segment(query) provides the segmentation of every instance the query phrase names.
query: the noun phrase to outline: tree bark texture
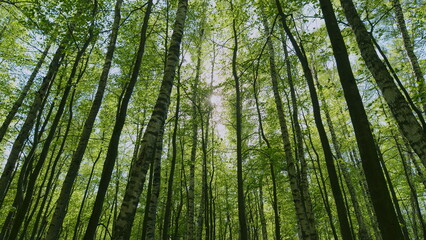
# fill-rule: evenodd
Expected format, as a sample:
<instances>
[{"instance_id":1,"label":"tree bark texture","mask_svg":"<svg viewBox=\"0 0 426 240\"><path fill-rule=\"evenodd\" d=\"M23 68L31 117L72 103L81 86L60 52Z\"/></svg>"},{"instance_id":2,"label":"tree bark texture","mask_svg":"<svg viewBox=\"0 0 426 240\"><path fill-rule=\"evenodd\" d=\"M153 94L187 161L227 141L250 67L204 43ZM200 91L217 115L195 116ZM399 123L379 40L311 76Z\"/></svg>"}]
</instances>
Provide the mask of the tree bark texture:
<instances>
[{"instance_id":1,"label":"tree bark texture","mask_svg":"<svg viewBox=\"0 0 426 240\"><path fill-rule=\"evenodd\" d=\"M179 61L180 48L188 6L188 0L180 0L178 6L174 28L172 36L161 88L152 114L143 137L140 150L139 155L132 167L129 178L120 212L115 222L115 227L113 231L113 239L129 239L136 210L142 190L149 164L153 162L155 152L155 148L160 131L164 128L170 102L170 96L173 85L173 81L175 76L175 71Z\"/></svg>"},{"instance_id":2,"label":"tree bark texture","mask_svg":"<svg viewBox=\"0 0 426 240\"><path fill-rule=\"evenodd\" d=\"M404 239L391 198L387 186L379 160L372 133L370 128L369 123L356 83L351 67L346 47L335 17L333 7L330 0L319 0L332 46L334 57L336 61L339 75L348 107L361 157L366 179L373 204L383 239ZM360 20L358 15L353 10L348 12L354 15L352 21L356 22L358 26L357 30L363 37L368 37L364 26ZM353 3L348 0L344 0L341 5L346 5L346 8L354 8ZM374 55L377 56L371 46L367 49L371 49L374 53L369 53L368 56ZM386 70L384 64L377 66ZM362 39L358 36L357 41Z\"/></svg>"}]
</instances>

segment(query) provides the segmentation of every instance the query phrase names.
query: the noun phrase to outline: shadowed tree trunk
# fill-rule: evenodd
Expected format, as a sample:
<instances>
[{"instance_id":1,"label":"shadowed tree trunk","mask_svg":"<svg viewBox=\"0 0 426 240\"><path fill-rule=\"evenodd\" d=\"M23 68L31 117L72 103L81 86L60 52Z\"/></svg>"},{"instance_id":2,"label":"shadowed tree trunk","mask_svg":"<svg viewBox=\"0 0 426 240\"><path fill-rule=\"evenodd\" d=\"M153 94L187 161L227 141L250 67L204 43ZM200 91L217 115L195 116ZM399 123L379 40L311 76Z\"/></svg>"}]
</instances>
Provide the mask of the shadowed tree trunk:
<instances>
[{"instance_id":1,"label":"shadowed tree trunk","mask_svg":"<svg viewBox=\"0 0 426 240\"><path fill-rule=\"evenodd\" d=\"M155 147L159 136L164 126L170 102L170 97L176 68L179 62L180 44L182 39L184 26L188 4L188 0L180 0L178 6L174 28L167 57L162 84L160 90L154 109L142 140L141 147L138 158L132 166L119 215L115 221L115 226L113 232L113 239L129 239L139 197L142 191L148 167L153 161L155 153Z\"/></svg>"},{"instance_id":2,"label":"shadowed tree trunk","mask_svg":"<svg viewBox=\"0 0 426 240\"><path fill-rule=\"evenodd\" d=\"M162 236L163 240L169 240L171 235L170 232L170 227L172 207L173 187L174 178L176 162L177 154L177 133L179 126L179 122L180 100L181 96L180 95L180 76L178 76L177 85L176 107L174 119L174 127L172 135L172 157L170 165L170 172L168 181L167 192L167 196L165 208L163 228L163 234Z\"/></svg>"},{"instance_id":3,"label":"shadowed tree trunk","mask_svg":"<svg viewBox=\"0 0 426 240\"><path fill-rule=\"evenodd\" d=\"M330 0L320 0L321 7L326 24L327 31L331 41L334 57L336 61L338 71L354 129L356 138L362 161L362 164L373 204L383 239L404 239L390 195L387 186L379 160L373 136L370 128L369 123L356 83L351 67L346 47L335 17L333 7ZM357 14L353 20L354 20L363 26ZM341 3L348 8L347 4L354 5L347 0ZM385 69L383 65L377 67ZM357 37L358 41L362 39ZM369 49L374 52L375 55L374 49Z\"/></svg>"},{"instance_id":4,"label":"shadowed tree trunk","mask_svg":"<svg viewBox=\"0 0 426 240\"><path fill-rule=\"evenodd\" d=\"M355 35L359 49L368 69L372 74L385 99L401 131L408 141L413 149L419 157L426 168L426 137L425 131L419 123L410 108L409 104L397 87L391 75L385 65L379 57L374 47L372 40L355 7L351 0L341 0L341 4L347 19Z\"/></svg>"},{"instance_id":5,"label":"shadowed tree trunk","mask_svg":"<svg viewBox=\"0 0 426 240\"><path fill-rule=\"evenodd\" d=\"M22 104L36 77L46 57L51 46L51 45L49 42L39 59L28 80L26 84L23 88L18 98L14 103L11 109L8 113L5 119L0 128L0 141L1 143L5 135L10 124L18 111L19 108Z\"/></svg>"},{"instance_id":6,"label":"shadowed tree trunk","mask_svg":"<svg viewBox=\"0 0 426 240\"><path fill-rule=\"evenodd\" d=\"M406 52L412 67L418 86L418 92L423 110L426 113L426 100L425 85L425 81L424 76L417 57L414 52L414 45L408 32L404 17L403 11L399 0L391 0L396 19L396 22L401 33L404 45L404 48Z\"/></svg>"},{"instance_id":7,"label":"shadowed tree trunk","mask_svg":"<svg viewBox=\"0 0 426 240\"><path fill-rule=\"evenodd\" d=\"M148 24L153 4L153 0L148 0L144 18L141 29L139 46L134 67L133 68L132 74L122 99L117 109L117 113L112 135L109 144L108 149L103 168L98 190L91 215L84 238L85 240L94 239L96 230L102 211L104 199L111 179L111 176L118 153L118 149L121 133L125 123L128 105L138 78L142 62L142 58L145 50L145 46L147 35Z\"/></svg>"},{"instance_id":8,"label":"shadowed tree trunk","mask_svg":"<svg viewBox=\"0 0 426 240\"><path fill-rule=\"evenodd\" d=\"M236 129L236 137L237 173L238 205L239 230L240 234L240 239L244 240L248 239L248 232L246 215L245 202L243 182L243 174L242 163L243 159L242 152L242 118L241 107L242 109L240 86L240 76L238 76L236 64L237 64L238 42L238 36L236 23L236 19L234 17L232 20L232 29L234 44L233 48L232 63L232 73L235 83L235 92L236 96L235 103ZM231 11L233 11L233 4L231 0Z\"/></svg>"},{"instance_id":9,"label":"shadowed tree trunk","mask_svg":"<svg viewBox=\"0 0 426 240\"><path fill-rule=\"evenodd\" d=\"M298 45L286 22L286 18L280 5L279 0L276 0L278 11L281 17L281 21L285 31L291 43L302 66L305 78L307 82L312 103L315 123L317 128L324 154L327 169L333 195L336 205L342 237L344 239L353 239L347 213L338 179L337 172L335 167L330 145L322 120L319 102L314 83L313 76L308 63L307 58L304 52L303 47Z\"/></svg>"},{"instance_id":10,"label":"shadowed tree trunk","mask_svg":"<svg viewBox=\"0 0 426 240\"><path fill-rule=\"evenodd\" d=\"M95 120L101 105L108 78L109 72L111 67L118 31L121 15L120 15L122 0L117 0L114 12L114 21L112 26L112 30L101 75L98 83L98 87L89 113L84 124L82 132L79 138L77 147L72 157L70 165L63 183L59 197L57 202L55 208L49 228L46 238L48 240L53 240L58 238L71 196L73 186L79 170L81 162L91 134Z\"/></svg>"},{"instance_id":11,"label":"shadowed tree trunk","mask_svg":"<svg viewBox=\"0 0 426 240\"><path fill-rule=\"evenodd\" d=\"M363 217L359 201L356 192L355 188L351 179L348 171L347 164L343 159L343 157L334 127L334 124L332 123L328 105L322 93L322 87L319 82L317 76L316 70L317 69L313 68L313 75L318 87L319 91L319 95L321 99L324 112L334 148L335 154L336 152L337 161L342 161L339 165L345 182L349 192L351 200L354 210L358 224L359 229L358 233L358 237L363 240L368 240L372 239L372 238L365 223L364 217Z\"/></svg>"},{"instance_id":12,"label":"shadowed tree trunk","mask_svg":"<svg viewBox=\"0 0 426 240\"><path fill-rule=\"evenodd\" d=\"M43 101L45 99L47 91L49 87L52 83L59 68L61 63L61 61L65 54L65 49L68 44L71 33L72 33L73 25L71 25L67 33L64 37L55 53L51 62L49 66L49 69L40 86L38 90L35 94L34 99L31 105L30 109L14 143L10 152L9 156L3 169L3 172L0 178L0 207L1 207L9 187L14 172L15 166L25 142L29 135L34 125L36 117L39 111Z\"/></svg>"}]
</instances>

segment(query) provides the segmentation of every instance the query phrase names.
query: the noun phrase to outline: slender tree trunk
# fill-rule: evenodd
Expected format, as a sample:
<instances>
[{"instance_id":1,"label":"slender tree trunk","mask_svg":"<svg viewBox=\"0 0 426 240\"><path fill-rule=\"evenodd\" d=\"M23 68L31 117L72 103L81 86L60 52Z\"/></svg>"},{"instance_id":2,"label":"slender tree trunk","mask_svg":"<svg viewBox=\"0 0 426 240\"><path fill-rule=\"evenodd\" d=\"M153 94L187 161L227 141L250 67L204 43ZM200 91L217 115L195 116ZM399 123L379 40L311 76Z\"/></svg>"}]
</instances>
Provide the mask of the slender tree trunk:
<instances>
[{"instance_id":1,"label":"slender tree trunk","mask_svg":"<svg viewBox=\"0 0 426 240\"><path fill-rule=\"evenodd\" d=\"M44 141L44 144L37 163L30 176L28 185L27 185L25 197L23 201L22 207L18 208L11 232L10 238L14 239L16 238L22 223L29 207L29 203L33 196L33 192L36 181L43 166L48 154L58 126L62 117L68 98L70 92L72 87L74 78L77 74L77 70L81 60L87 49L94 37L93 32L94 25L91 25L89 32L89 36L82 47L78 52L75 60L63 94L54 119L50 127L48 135ZM78 78L77 82L80 80Z\"/></svg>"},{"instance_id":2,"label":"slender tree trunk","mask_svg":"<svg viewBox=\"0 0 426 240\"><path fill-rule=\"evenodd\" d=\"M332 5L329 0L319 0L326 24L327 30L332 44L333 52L337 65L338 71L354 129L357 142L361 155L363 167L374 207L381 232L384 239L404 239L387 186L380 164L375 145L374 140L364 108L350 64L346 47L339 29ZM363 26L357 14L354 20ZM348 8L347 4L353 5L347 0L341 2ZM379 67L384 69L384 66Z\"/></svg>"},{"instance_id":3,"label":"slender tree trunk","mask_svg":"<svg viewBox=\"0 0 426 240\"><path fill-rule=\"evenodd\" d=\"M277 76L274 57L274 52L270 50L269 53L269 62L272 85L275 103L281 130L282 140L284 145L284 149L286 161L286 169L288 173L289 177L293 200L295 207L297 220L298 220L299 229L301 233L301 239L311 239L311 227L307 221L301 193L300 183L298 177L298 173L295 165L295 161L292 153L292 149L289 137L288 129L287 124L284 113L282 101L278 89L278 85ZM267 29L265 25L265 31L269 33L269 28ZM268 37L268 46L270 43L270 37Z\"/></svg>"},{"instance_id":4,"label":"slender tree trunk","mask_svg":"<svg viewBox=\"0 0 426 240\"><path fill-rule=\"evenodd\" d=\"M84 124L83 129L78 142L77 148L72 157L70 165L63 183L62 187L52 218L46 238L48 240L58 239L62 225L71 196L71 192L80 167L81 162L89 140L95 120L101 105L108 78L109 72L112 62L121 16L120 14L121 10L122 0L117 0L114 12L115 15L107 51L103 68L98 84L98 88L89 113Z\"/></svg>"},{"instance_id":5,"label":"slender tree trunk","mask_svg":"<svg viewBox=\"0 0 426 240\"><path fill-rule=\"evenodd\" d=\"M263 189L262 185L264 184L261 182L260 181L259 190L259 211L260 219L262 230L262 239L264 240L268 240L267 225L267 223L265 218L264 205Z\"/></svg>"},{"instance_id":6,"label":"slender tree trunk","mask_svg":"<svg viewBox=\"0 0 426 240\"><path fill-rule=\"evenodd\" d=\"M232 27L234 43L233 49L232 62L232 73L235 83L235 88L236 98L235 102L236 130L236 138L237 170L238 208L239 229L240 235L240 239L245 240L249 238L248 233L246 214L245 203L243 180L243 173L242 164L243 160L242 151L242 115L241 111L242 105L240 86L240 77L238 76L236 64L238 51L238 36L236 22L235 17L232 21ZM233 5L231 0L231 11L233 11Z\"/></svg>"},{"instance_id":7,"label":"slender tree trunk","mask_svg":"<svg viewBox=\"0 0 426 240\"><path fill-rule=\"evenodd\" d=\"M172 157L170 165L170 171L167 189L167 197L166 201L164 218L163 229L163 234L162 236L163 240L169 240L171 235L170 232L170 227L172 207L173 187L175 168L176 164L177 152L177 140L176 142L178 127L179 129L179 122L180 100L180 75L177 81L177 86L176 107L174 119L174 127L172 135Z\"/></svg>"},{"instance_id":8,"label":"slender tree trunk","mask_svg":"<svg viewBox=\"0 0 426 240\"><path fill-rule=\"evenodd\" d=\"M31 239L35 238L36 235L39 230L38 226L39 226L42 216L52 185L55 174L55 172L57 165L64 150L65 145L69 132L70 129L73 116L72 110L73 102L75 94L75 88L72 94L69 106L69 115L65 131L60 147L52 164L50 162L49 164L45 175L47 176L49 172L50 172L48 181L46 186L46 190L41 204L40 205L38 213L37 213L33 228L31 235Z\"/></svg>"},{"instance_id":9,"label":"slender tree trunk","mask_svg":"<svg viewBox=\"0 0 426 240\"><path fill-rule=\"evenodd\" d=\"M153 161L157 139L164 126L170 102L170 96L173 85L173 81L176 68L179 62L180 44L183 35L183 31L188 5L188 0L180 0L178 6L175 24L170 45L166 66L160 91L150 120L144 134L138 159L134 163L131 170L123 201L119 215L115 222L115 227L113 233L113 239L127 239L129 238L139 197L141 193L148 167L144 167Z\"/></svg>"},{"instance_id":10,"label":"slender tree trunk","mask_svg":"<svg viewBox=\"0 0 426 240\"><path fill-rule=\"evenodd\" d=\"M275 239L279 240L281 239L280 214L279 216L278 202L276 180L276 175L274 165L271 156L268 156L272 185L272 195L273 193L272 205L274 213L274 221L275 225L274 232ZM269 141L266 137L263 126L262 117L259 105L257 86L258 72L258 70L259 64L256 69L256 71L253 84L253 92L255 100L256 110L259 123L259 130L261 135L261 139L266 143L268 149L272 149ZM260 62L260 57L259 60Z\"/></svg>"},{"instance_id":11,"label":"slender tree trunk","mask_svg":"<svg viewBox=\"0 0 426 240\"><path fill-rule=\"evenodd\" d=\"M187 194L187 219L186 240L194 240L195 231L194 230L194 204L195 172L195 166L196 158L198 130L197 117L197 109L195 105L197 97L197 86L198 82L196 81L193 86L192 93L193 97L192 110L191 118L192 122L192 142L190 159L189 172L189 184Z\"/></svg>"},{"instance_id":12,"label":"slender tree trunk","mask_svg":"<svg viewBox=\"0 0 426 240\"><path fill-rule=\"evenodd\" d=\"M86 187L84 192L83 197L77 217L73 233L73 240L77 240L79 236L79 232L81 221L81 216L84 210L85 203L88 197L89 192L90 188L90 184L91 184L95 168L96 164L101 156L102 152L102 149L100 149L99 153L92 166L92 167Z\"/></svg>"},{"instance_id":13,"label":"slender tree trunk","mask_svg":"<svg viewBox=\"0 0 426 240\"><path fill-rule=\"evenodd\" d=\"M160 134L157 139L157 143L155 147L156 148L155 153L153 165L153 178L151 194L150 199L147 199L147 201L150 201L149 208L145 210L148 211L147 217L145 221L147 222L146 225L147 226L146 237L143 239L151 240L155 240L155 229L157 212L158 200L160 192L161 176L161 158L162 154L163 134L164 130L160 130Z\"/></svg>"},{"instance_id":14,"label":"slender tree trunk","mask_svg":"<svg viewBox=\"0 0 426 240\"><path fill-rule=\"evenodd\" d=\"M315 232L311 234L317 235L315 219L313 211L312 202L309 191L307 168L308 168L307 163L305 157L303 142L302 132L298 118L298 106L295 89L293 82L292 70L290 64L287 47L286 40L282 39L286 66L287 74L287 79L290 87L291 99L293 110L292 115L294 128L296 137L295 142L297 146L296 158L300 163L300 183L302 190L302 196L305 206L307 219Z\"/></svg>"},{"instance_id":15,"label":"slender tree trunk","mask_svg":"<svg viewBox=\"0 0 426 240\"><path fill-rule=\"evenodd\" d=\"M351 230L348 220L349 219L344 202L340 185L339 186L338 178L328 138L323 125L318 98L315 87L311 70L310 70L308 62L303 50L303 46L299 47L295 39L286 23L285 16L280 5L278 0L276 0L279 13L281 16L281 21L285 31L288 36L291 43L301 64L308 86L311 98L314 113L314 117L323 150L333 195L335 201L342 235L343 239L352 239Z\"/></svg>"},{"instance_id":16,"label":"slender tree trunk","mask_svg":"<svg viewBox=\"0 0 426 240\"><path fill-rule=\"evenodd\" d=\"M148 0L147 6L141 29L139 47L136 58L135 64L133 68L132 74L126 89L122 100L117 109L116 119L109 145L103 168L98 190L92 212L85 234L84 239L88 240L90 239L94 239L98 222L102 212L102 208L105 197L111 178L111 176L118 153L118 149L121 133L126 120L128 104L129 102L139 75L142 59L144 53L147 34L148 24L153 4L153 0Z\"/></svg>"},{"instance_id":17,"label":"slender tree trunk","mask_svg":"<svg viewBox=\"0 0 426 240\"><path fill-rule=\"evenodd\" d=\"M0 141L1 143L5 135L10 124L18 111L19 108L22 104L34 81L46 57L51 46L51 45L49 42L39 59L28 80L26 84L23 88L18 98L14 103L11 110L8 113L5 119L0 128Z\"/></svg>"},{"instance_id":18,"label":"slender tree trunk","mask_svg":"<svg viewBox=\"0 0 426 240\"><path fill-rule=\"evenodd\" d=\"M195 226L194 217L195 213L194 206L194 202L195 198L194 194L195 182L195 167L198 138L197 106L198 102L198 85L200 76L201 66L201 44L199 48L199 53L197 59L197 63L195 80L192 86L192 110L191 114L192 126L192 142L190 159L189 172L189 183L187 195L187 227L186 238L189 240L193 240L195 236Z\"/></svg>"},{"instance_id":19,"label":"slender tree trunk","mask_svg":"<svg viewBox=\"0 0 426 240\"><path fill-rule=\"evenodd\" d=\"M314 73L314 77L318 87L321 100L327 123L330 133L335 152L336 153L337 161L342 161L342 163L338 165L341 170L342 174L350 195L352 204L354 209L359 228L358 235L360 239L364 240L368 240L372 239L372 238L365 223L364 216L363 218L358 198L356 194L355 188L349 174L349 171L346 166L347 162L343 161L343 157L334 127L334 125L331 120L329 109L326 101L322 93L322 87L319 83L317 78L317 74L315 68L313 68Z\"/></svg>"},{"instance_id":20,"label":"slender tree trunk","mask_svg":"<svg viewBox=\"0 0 426 240\"><path fill-rule=\"evenodd\" d=\"M419 157L426 168L426 140L425 131L415 117L406 100L398 89L386 67L379 57L374 48L374 46L366 28L361 20L355 7L351 0L340 0L347 19L354 33L362 56L368 68L375 79L378 86L382 92L383 96L389 107L401 131L408 141L413 149Z\"/></svg>"},{"instance_id":21,"label":"slender tree trunk","mask_svg":"<svg viewBox=\"0 0 426 240\"><path fill-rule=\"evenodd\" d=\"M389 189L390 195L394 203L395 210L400 223L401 228L404 235L404 239L406 240L410 239L409 232L408 234L407 224L403 216L400 206L398 202L398 198L396 194L396 192L390 177L389 172L385 164L383 157L383 155L378 144L376 142L376 147L378 150L378 154L381 165L383 169L383 172Z\"/></svg>"},{"instance_id":22,"label":"slender tree trunk","mask_svg":"<svg viewBox=\"0 0 426 240\"><path fill-rule=\"evenodd\" d=\"M418 92L420 99L421 104L425 113L426 111L426 100L425 85L425 81L424 76L417 57L414 52L414 45L408 32L404 17L403 11L399 0L391 0L396 19L396 22L401 33L404 45L404 48L406 52L412 67L418 86Z\"/></svg>"},{"instance_id":23,"label":"slender tree trunk","mask_svg":"<svg viewBox=\"0 0 426 240\"><path fill-rule=\"evenodd\" d=\"M45 99L47 91L52 83L61 63L61 61L65 53L64 52L69 40L68 39L72 33L73 25L71 26L55 53L51 62L49 66L49 69L41 84L41 85L36 93L33 101L31 105L30 109L14 143L10 152L9 156L3 169L3 172L0 178L0 206L1 206L8 190L15 167L17 160L26 140L30 134L32 128L33 128L35 120L44 99Z\"/></svg>"},{"instance_id":24,"label":"slender tree trunk","mask_svg":"<svg viewBox=\"0 0 426 240\"><path fill-rule=\"evenodd\" d=\"M395 143L399 154L400 155L404 170L404 173L406 177L408 185L410 189L412 203L414 211L413 218L414 226L416 219L416 215L417 215L420 222L423 237L426 237L426 227L425 222L423 218L420 205L418 199L417 195L417 191L413 182L412 177L412 171L402 151L401 146L398 141L396 136L394 136ZM416 231L412 230L415 234L416 239L420 239Z\"/></svg>"},{"instance_id":25,"label":"slender tree trunk","mask_svg":"<svg viewBox=\"0 0 426 240\"><path fill-rule=\"evenodd\" d=\"M327 196L328 192L327 190L325 178L321 168L320 159L319 155L313 143L310 129L309 124L308 124L304 114L303 111L301 111L305 124L307 127L307 133L309 142L311 146L312 151L314 152L316 161L318 168L318 174L316 171L314 160L312 156L311 155L310 151L307 151L312 161L313 168L317 181L319 187L320 193L322 197L325 209L327 213L330 225L333 235L335 239L338 239L338 237L336 229L334 225L333 217L331 209L329 200Z\"/></svg>"}]
</instances>

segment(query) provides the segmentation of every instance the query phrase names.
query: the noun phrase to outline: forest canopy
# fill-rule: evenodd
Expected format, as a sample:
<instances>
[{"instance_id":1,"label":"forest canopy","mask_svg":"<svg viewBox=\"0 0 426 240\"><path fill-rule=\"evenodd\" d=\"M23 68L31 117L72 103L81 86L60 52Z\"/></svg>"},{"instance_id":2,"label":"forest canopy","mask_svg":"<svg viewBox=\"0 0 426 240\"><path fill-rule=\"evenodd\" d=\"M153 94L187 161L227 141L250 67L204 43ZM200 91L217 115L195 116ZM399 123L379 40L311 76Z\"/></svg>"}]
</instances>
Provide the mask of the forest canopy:
<instances>
[{"instance_id":1,"label":"forest canopy","mask_svg":"<svg viewBox=\"0 0 426 240\"><path fill-rule=\"evenodd\" d=\"M426 84L426 5L425 1L281 0L90 0L0 0L0 239L10 240L21 239L183 239L187 240L244 239L343 239L345 240L426 239Z\"/></svg>"}]
</instances>

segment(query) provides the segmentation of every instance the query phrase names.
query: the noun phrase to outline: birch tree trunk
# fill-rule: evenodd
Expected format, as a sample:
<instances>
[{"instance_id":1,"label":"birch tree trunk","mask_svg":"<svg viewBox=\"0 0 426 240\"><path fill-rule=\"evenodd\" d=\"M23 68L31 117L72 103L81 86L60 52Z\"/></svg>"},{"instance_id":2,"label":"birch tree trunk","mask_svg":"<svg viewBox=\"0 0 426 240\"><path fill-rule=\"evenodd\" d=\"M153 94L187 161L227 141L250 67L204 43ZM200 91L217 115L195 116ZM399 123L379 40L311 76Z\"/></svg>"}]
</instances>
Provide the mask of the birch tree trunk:
<instances>
[{"instance_id":1,"label":"birch tree trunk","mask_svg":"<svg viewBox=\"0 0 426 240\"><path fill-rule=\"evenodd\" d=\"M167 115L170 102L170 97L176 68L179 62L180 44L182 39L188 4L188 0L180 0L178 6L174 28L169 49L162 83L158 97L152 114L143 137L140 150L139 155L132 167L119 215L115 221L115 226L113 232L113 239L129 239L136 210L143 187L147 171L149 164L153 162L157 140L164 126Z\"/></svg>"},{"instance_id":2,"label":"birch tree trunk","mask_svg":"<svg viewBox=\"0 0 426 240\"><path fill-rule=\"evenodd\" d=\"M402 8L399 0L391 0L396 19L397 24L402 36L404 47L412 67L418 86L418 92L423 110L425 114L426 110L426 100L425 85L425 81L424 76L419 64L418 59L414 52L414 45L408 32L406 25Z\"/></svg>"},{"instance_id":3,"label":"birch tree trunk","mask_svg":"<svg viewBox=\"0 0 426 240\"><path fill-rule=\"evenodd\" d=\"M355 35L357 43L363 58L369 70L372 74L385 99L401 131L408 141L413 149L419 157L426 168L426 140L425 131L419 123L410 108L408 103L397 87L391 75L384 64L380 59L375 49L370 36L357 11L352 0L341 0L341 4L347 19Z\"/></svg>"},{"instance_id":4,"label":"birch tree trunk","mask_svg":"<svg viewBox=\"0 0 426 240\"><path fill-rule=\"evenodd\" d=\"M307 218L301 191L304 191L300 187L300 181L298 177L298 172L296 166L295 160L292 153L292 149L288 131L287 122L285 118L283 104L279 93L278 86L278 79L277 72L275 64L274 50L271 42L269 26L265 23L264 24L265 32L268 34L267 39L268 48L269 52L269 57L270 77L271 77L274 99L278 116L284 148L286 163L287 170L289 178L292 195L299 227L301 234L300 238L305 239L316 239L316 232L313 226L311 226Z\"/></svg>"},{"instance_id":5,"label":"birch tree trunk","mask_svg":"<svg viewBox=\"0 0 426 240\"><path fill-rule=\"evenodd\" d=\"M86 230L84 239L88 240L94 238L99 219L101 215L105 196L110 182L112 173L118 153L118 149L121 133L125 123L128 105L138 78L142 62L142 58L144 54L147 35L148 24L153 4L153 0L148 0L141 30L139 46L134 67L128 84L127 85L123 98L117 109L117 113L112 135L109 142L108 149L103 168L98 190L90 219Z\"/></svg>"}]
</instances>

